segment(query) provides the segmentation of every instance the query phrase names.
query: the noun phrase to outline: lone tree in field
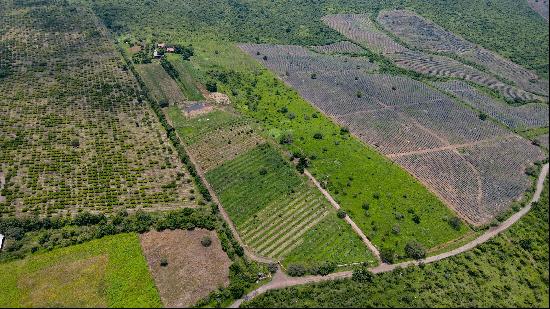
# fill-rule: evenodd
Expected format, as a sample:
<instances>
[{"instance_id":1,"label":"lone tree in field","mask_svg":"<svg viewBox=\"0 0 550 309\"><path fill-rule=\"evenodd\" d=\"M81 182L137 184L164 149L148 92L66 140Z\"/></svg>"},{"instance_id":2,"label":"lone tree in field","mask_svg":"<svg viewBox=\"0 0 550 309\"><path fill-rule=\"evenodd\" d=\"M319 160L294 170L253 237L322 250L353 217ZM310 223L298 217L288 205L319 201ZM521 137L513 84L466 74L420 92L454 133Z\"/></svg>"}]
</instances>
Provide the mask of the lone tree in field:
<instances>
[{"instance_id":1,"label":"lone tree in field","mask_svg":"<svg viewBox=\"0 0 550 309\"><path fill-rule=\"evenodd\" d=\"M416 241L412 241L407 243L405 247L405 251L408 257L415 259L421 259L426 257L426 250L424 246L418 242Z\"/></svg>"},{"instance_id":2,"label":"lone tree in field","mask_svg":"<svg viewBox=\"0 0 550 309\"><path fill-rule=\"evenodd\" d=\"M201 243L204 247L209 247L212 243L212 241L210 237L208 236L206 236L202 238Z\"/></svg>"}]
</instances>

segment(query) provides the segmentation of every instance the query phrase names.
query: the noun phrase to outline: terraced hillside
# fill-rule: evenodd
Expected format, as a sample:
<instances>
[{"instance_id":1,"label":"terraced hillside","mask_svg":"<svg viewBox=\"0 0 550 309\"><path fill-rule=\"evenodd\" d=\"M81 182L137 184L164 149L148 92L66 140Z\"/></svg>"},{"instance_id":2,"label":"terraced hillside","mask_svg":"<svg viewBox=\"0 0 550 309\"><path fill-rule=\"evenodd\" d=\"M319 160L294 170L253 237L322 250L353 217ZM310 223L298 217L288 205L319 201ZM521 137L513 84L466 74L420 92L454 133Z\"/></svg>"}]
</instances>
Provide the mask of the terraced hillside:
<instances>
[{"instance_id":1,"label":"terraced hillside","mask_svg":"<svg viewBox=\"0 0 550 309\"><path fill-rule=\"evenodd\" d=\"M34 2L2 0L0 6L0 118L0 169L5 178L5 184L1 194L5 199L0 205L1 216L19 216L30 213L44 216L77 212L83 210L106 212L137 208L158 209L192 207L196 204L187 197L194 186L176 155L155 115L140 97L137 84L114 49L104 29L88 9L69 5L60 1Z\"/></svg>"},{"instance_id":2,"label":"terraced hillside","mask_svg":"<svg viewBox=\"0 0 550 309\"><path fill-rule=\"evenodd\" d=\"M544 96L548 96L548 81L540 79L537 74L522 67L490 51L480 47L447 31L439 26L410 11L404 10L396 10L392 11L381 11L377 19L384 28L393 33L412 47L429 52L440 53L450 53L456 55L477 65L483 67L485 71L512 82L525 91Z\"/></svg>"},{"instance_id":3,"label":"terraced hillside","mask_svg":"<svg viewBox=\"0 0 550 309\"><path fill-rule=\"evenodd\" d=\"M526 101L539 100L547 100L548 92L548 85L547 81L540 80L535 73L529 71L487 50L476 47L471 43L455 36L441 28L426 21L417 15L406 11L382 11L379 16L378 20L385 28L394 32L399 38L412 47L407 47L396 41L366 15L358 14L339 14L326 16L322 19L327 25L343 34L351 40L377 53L382 54L392 60L397 66L423 74L449 78L457 78L467 80L500 92L504 96L512 100ZM452 53L461 55L470 62L475 63L475 67L440 54L443 53ZM508 79L516 82L516 86L505 83L500 79ZM484 67L483 71L476 66Z\"/></svg>"},{"instance_id":4,"label":"terraced hillside","mask_svg":"<svg viewBox=\"0 0 550 309\"><path fill-rule=\"evenodd\" d=\"M404 77L367 73L363 70L349 70L346 62L338 63L340 58L334 56L330 69L320 70L319 57L301 47L246 44L242 44L241 48L280 75L283 80L294 87L302 96L342 125L346 126L358 137L399 164L424 183L461 216L474 224L486 224L508 208L512 202L521 197L530 184L529 177L524 173L525 169L536 161L544 159L545 155L540 149L493 122L487 120L478 113L420 82ZM520 108L501 108L502 119L514 119L517 109L532 108L528 105ZM548 113L548 105L532 105L539 108L542 115L532 115L544 126L544 112ZM281 68L295 68L284 73ZM305 62L308 66L299 66ZM491 102L483 103L490 106Z\"/></svg>"}]
</instances>

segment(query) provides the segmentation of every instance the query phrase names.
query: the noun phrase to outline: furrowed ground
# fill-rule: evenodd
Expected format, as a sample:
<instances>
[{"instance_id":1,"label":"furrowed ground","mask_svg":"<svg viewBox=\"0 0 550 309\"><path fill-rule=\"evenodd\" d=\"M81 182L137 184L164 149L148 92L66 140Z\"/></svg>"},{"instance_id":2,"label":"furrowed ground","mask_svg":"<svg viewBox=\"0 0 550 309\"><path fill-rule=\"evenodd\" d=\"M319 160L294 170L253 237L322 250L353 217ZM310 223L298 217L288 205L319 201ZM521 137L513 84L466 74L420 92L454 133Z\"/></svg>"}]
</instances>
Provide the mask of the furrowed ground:
<instances>
[{"instance_id":1,"label":"furrowed ground","mask_svg":"<svg viewBox=\"0 0 550 309\"><path fill-rule=\"evenodd\" d=\"M0 210L3 216L18 216L28 213L44 216L72 213L85 210L108 213L120 209L148 208L153 210L192 207L196 204L189 197L194 185L166 137L155 115L139 95L138 85L109 40L106 31L89 9L55 2L49 3L5 0L0 3L0 70L0 169L5 179Z\"/></svg>"},{"instance_id":2,"label":"furrowed ground","mask_svg":"<svg viewBox=\"0 0 550 309\"><path fill-rule=\"evenodd\" d=\"M56 249L49 252L33 255L22 260L0 264L0 287L3 291L0 295L0 306L7 307L162 307L160 297L147 267L147 263L141 252L139 237L135 234L120 234L115 236L111 236L66 248Z\"/></svg>"}]
</instances>

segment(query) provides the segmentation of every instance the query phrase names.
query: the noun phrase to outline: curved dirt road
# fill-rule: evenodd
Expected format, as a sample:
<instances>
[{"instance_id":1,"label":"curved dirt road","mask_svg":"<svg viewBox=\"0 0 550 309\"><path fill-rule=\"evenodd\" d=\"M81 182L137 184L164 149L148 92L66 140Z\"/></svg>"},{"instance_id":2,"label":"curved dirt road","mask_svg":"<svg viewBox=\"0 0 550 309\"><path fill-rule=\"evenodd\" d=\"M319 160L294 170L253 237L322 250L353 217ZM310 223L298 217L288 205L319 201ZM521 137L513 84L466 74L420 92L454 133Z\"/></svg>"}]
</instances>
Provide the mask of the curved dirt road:
<instances>
[{"instance_id":1,"label":"curved dirt road","mask_svg":"<svg viewBox=\"0 0 550 309\"><path fill-rule=\"evenodd\" d=\"M544 187L544 183L549 171L549 165L547 162L543 167L537 181L535 193L530 201L526 206L496 227L492 227L479 237L468 243L456 249L418 261L411 261L395 264L381 264L376 267L370 268L370 271L376 274L391 271L397 268L403 268L415 265L432 263L470 250L496 236L507 229L530 211L533 203L539 200ZM277 274L277 277L269 283L249 293L242 298L234 302L230 307L237 308L245 301L250 300L257 296L270 290L311 283L349 278L352 278L352 271L347 271L343 272L333 273L326 276L309 276L293 278L282 274Z\"/></svg>"}]
</instances>

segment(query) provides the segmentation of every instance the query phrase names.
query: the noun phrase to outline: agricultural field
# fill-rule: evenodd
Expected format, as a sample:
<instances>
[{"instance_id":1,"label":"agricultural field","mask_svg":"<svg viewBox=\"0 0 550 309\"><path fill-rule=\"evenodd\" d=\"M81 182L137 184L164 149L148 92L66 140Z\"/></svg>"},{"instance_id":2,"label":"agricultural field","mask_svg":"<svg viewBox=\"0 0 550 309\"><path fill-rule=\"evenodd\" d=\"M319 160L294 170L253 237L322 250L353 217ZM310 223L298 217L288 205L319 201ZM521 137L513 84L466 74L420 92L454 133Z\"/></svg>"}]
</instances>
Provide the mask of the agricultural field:
<instances>
[{"instance_id":1,"label":"agricultural field","mask_svg":"<svg viewBox=\"0 0 550 309\"><path fill-rule=\"evenodd\" d=\"M183 60L181 56L174 54L167 54L166 58L173 66L178 73L182 87L181 88L185 97L190 101L203 101L204 97L198 88L197 84L193 77L191 72L192 68L190 68L188 63Z\"/></svg>"},{"instance_id":2,"label":"agricultural field","mask_svg":"<svg viewBox=\"0 0 550 309\"><path fill-rule=\"evenodd\" d=\"M296 172L289 162L284 160L276 149L269 144L263 144L210 171L205 175L217 193L223 205L235 224L244 242L260 255L273 258L287 265L291 262L299 264L312 265L328 262L340 264L358 262L377 263L368 249L343 220L337 218L336 211L316 188Z\"/></svg>"},{"instance_id":3,"label":"agricultural field","mask_svg":"<svg viewBox=\"0 0 550 309\"><path fill-rule=\"evenodd\" d=\"M32 255L24 259L0 264L0 287L3 291L0 295L0 307L153 307L157 308L162 306L161 300L147 266L147 262L142 254L138 234L119 234L77 245Z\"/></svg>"},{"instance_id":4,"label":"agricultural field","mask_svg":"<svg viewBox=\"0 0 550 309\"><path fill-rule=\"evenodd\" d=\"M548 81L540 79L537 74L522 67L488 50L484 49L449 32L437 25L410 11L402 10L395 10L393 11L381 11L378 17L378 22L386 29L404 41L413 48L435 53L448 53L457 55L484 68L484 70L505 79L513 82L519 87L526 91L548 97Z\"/></svg>"},{"instance_id":5,"label":"agricultural field","mask_svg":"<svg viewBox=\"0 0 550 309\"><path fill-rule=\"evenodd\" d=\"M496 99L488 95L481 92L475 88L462 81L451 81L447 82L442 82L434 83L434 86L455 96L477 110L482 112L497 120L512 129L526 129L542 127L549 127L549 112L548 105L539 103L524 104L519 106L514 106L510 105L505 102L500 102Z\"/></svg>"},{"instance_id":6,"label":"agricultural field","mask_svg":"<svg viewBox=\"0 0 550 309\"><path fill-rule=\"evenodd\" d=\"M59 2L39 3L2 1L0 15L1 41L0 66L2 70L0 85L0 167L5 180L0 207L1 216L19 216L30 214L45 216L71 214L84 210L107 213L118 210L143 208L152 210L171 209L196 206L189 197L194 185L172 147L155 115L142 99L138 85L113 47L106 31L89 8L63 4Z\"/></svg>"},{"instance_id":7,"label":"agricultural field","mask_svg":"<svg viewBox=\"0 0 550 309\"><path fill-rule=\"evenodd\" d=\"M138 72L149 90L153 98L158 102L165 101L170 105L180 105L187 101L176 81L175 81L169 76L161 65L157 63L153 63L149 64L139 64L135 66Z\"/></svg>"},{"instance_id":8,"label":"agricultural field","mask_svg":"<svg viewBox=\"0 0 550 309\"><path fill-rule=\"evenodd\" d=\"M539 81L537 75L486 50L473 48L473 44L463 40L408 11L381 11L378 17L379 27L368 15L354 14L338 14L322 17L325 23L351 40L369 49L390 59L399 67L419 73L438 77L462 79L476 83L497 91L509 99L522 101L547 100L538 95L548 96L548 81ZM438 54L443 53L469 53L467 59L480 65L499 68L504 78L513 78L522 83L522 89L506 84L490 74L449 57ZM403 41L397 41L380 27L384 27ZM430 54L417 49L423 49L436 54ZM530 82L527 85L523 83L526 79Z\"/></svg>"},{"instance_id":9,"label":"agricultural field","mask_svg":"<svg viewBox=\"0 0 550 309\"><path fill-rule=\"evenodd\" d=\"M314 50L314 51L318 53L333 54L361 54L365 52L365 50L359 46L351 42L347 41L342 41L331 44L320 46L311 46L310 48Z\"/></svg>"},{"instance_id":10,"label":"agricultural field","mask_svg":"<svg viewBox=\"0 0 550 309\"><path fill-rule=\"evenodd\" d=\"M221 287L226 288L229 284L229 267L232 262L223 250L215 231L199 230L168 230L160 232L153 231L139 235L144 254L147 260L149 268L154 279L164 306L168 308L181 307L190 307L212 292ZM202 242L206 243L210 242L206 247Z\"/></svg>"},{"instance_id":11,"label":"agricultural field","mask_svg":"<svg viewBox=\"0 0 550 309\"><path fill-rule=\"evenodd\" d=\"M514 202L520 199L530 186L530 179L524 172L532 164L545 158L544 152L495 123L485 120L477 113L421 82L404 77L367 73L363 70L349 71L346 61L339 64L340 58L334 57L330 69L319 72L320 63L326 62L315 56L308 57L309 53L299 47L242 44L241 48L278 74L286 82L295 88L303 97L365 142L375 148L406 169L435 193L463 218L476 225L486 224L508 208ZM542 120L539 125L544 125L544 112L548 113L548 105L537 104L518 107L522 109L538 106L541 114L532 116ZM511 106L500 113L507 117L513 117L517 108ZM284 71L280 68L293 68L295 71ZM505 152L504 159L494 163ZM301 55L300 62L296 60L295 54ZM469 156L470 151L480 154Z\"/></svg>"},{"instance_id":12,"label":"agricultural field","mask_svg":"<svg viewBox=\"0 0 550 309\"><path fill-rule=\"evenodd\" d=\"M429 307L525 307L544 308L549 306L548 290L549 256L548 222L549 218L548 177L540 202L536 203L530 212L507 231L475 249L439 262L419 267L396 270L392 272L374 275L371 281L361 282L350 279L292 287L268 292L241 306L247 308L281 308L344 307L348 308L389 307Z\"/></svg>"}]
</instances>

